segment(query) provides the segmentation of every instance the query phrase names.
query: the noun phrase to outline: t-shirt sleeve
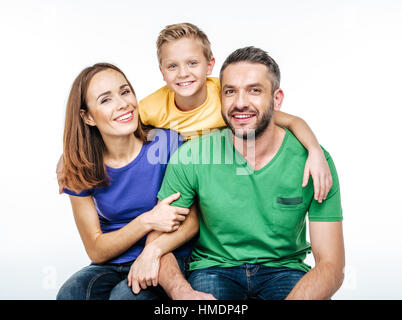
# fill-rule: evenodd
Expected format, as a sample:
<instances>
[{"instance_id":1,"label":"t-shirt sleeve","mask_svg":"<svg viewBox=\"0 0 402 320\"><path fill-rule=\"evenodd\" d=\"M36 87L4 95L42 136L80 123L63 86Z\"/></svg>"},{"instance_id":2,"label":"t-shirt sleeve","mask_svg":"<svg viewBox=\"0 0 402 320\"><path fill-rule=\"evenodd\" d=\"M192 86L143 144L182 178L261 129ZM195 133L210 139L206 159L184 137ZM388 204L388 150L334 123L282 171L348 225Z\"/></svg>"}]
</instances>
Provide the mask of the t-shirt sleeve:
<instances>
[{"instance_id":1,"label":"t-shirt sleeve","mask_svg":"<svg viewBox=\"0 0 402 320\"><path fill-rule=\"evenodd\" d=\"M322 201L322 203L318 203L318 201L313 200L310 205L308 216L310 221L343 221L343 215L342 211L339 181L336 169L333 161L331 156L324 150L326 157L331 173L333 181L333 185L328 194L326 200Z\"/></svg>"},{"instance_id":2,"label":"t-shirt sleeve","mask_svg":"<svg viewBox=\"0 0 402 320\"><path fill-rule=\"evenodd\" d=\"M90 196L93 194L93 189L91 189L83 190L83 191L79 193L75 193L75 192L66 188L64 188L64 192L69 195L81 197L85 197Z\"/></svg>"},{"instance_id":3,"label":"t-shirt sleeve","mask_svg":"<svg viewBox=\"0 0 402 320\"><path fill-rule=\"evenodd\" d=\"M184 145L175 152L170 159L160 190L157 197L160 201L171 195L175 193L180 192L180 198L171 204L175 206L188 208L193 204L196 192L195 189L196 186L194 172L194 166L191 164L186 164L180 163L180 156L182 148L186 146Z\"/></svg>"}]
</instances>

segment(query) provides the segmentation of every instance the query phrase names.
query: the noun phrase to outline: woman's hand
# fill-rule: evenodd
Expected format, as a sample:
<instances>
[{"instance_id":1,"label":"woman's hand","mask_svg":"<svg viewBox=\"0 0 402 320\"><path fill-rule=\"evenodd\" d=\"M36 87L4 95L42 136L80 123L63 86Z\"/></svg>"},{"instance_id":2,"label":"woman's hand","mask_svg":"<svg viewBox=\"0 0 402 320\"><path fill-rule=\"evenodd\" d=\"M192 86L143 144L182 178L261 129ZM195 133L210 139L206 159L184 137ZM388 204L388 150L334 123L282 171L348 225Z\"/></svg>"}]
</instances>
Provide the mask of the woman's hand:
<instances>
[{"instance_id":1,"label":"woman's hand","mask_svg":"<svg viewBox=\"0 0 402 320\"><path fill-rule=\"evenodd\" d=\"M166 198L162 200L150 211L142 215L144 217L141 217L145 223L149 225L152 230L164 232L172 232L177 230L182 222L185 220L191 209L172 206L170 204L176 200L180 197L180 193L175 193Z\"/></svg>"},{"instance_id":2,"label":"woman's hand","mask_svg":"<svg viewBox=\"0 0 402 320\"><path fill-rule=\"evenodd\" d=\"M311 175L313 180L314 188L314 198L320 203L325 200L328 193L332 186L333 181L329 167L323 152L321 148L320 149L309 151L309 155L306 162L305 167L302 187L304 187L308 184L309 176Z\"/></svg>"},{"instance_id":3,"label":"woman's hand","mask_svg":"<svg viewBox=\"0 0 402 320\"><path fill-rule=\"evenodd\" d=\"M157 286L158 284L159 270L161 254L158 248L154 248L150 245L147 245L142 252L134 262L131 267L128 276L128 286L131 287L134 294L138 294L141 289L145 289L149 286Z\"/></svg>"}]
</instances>

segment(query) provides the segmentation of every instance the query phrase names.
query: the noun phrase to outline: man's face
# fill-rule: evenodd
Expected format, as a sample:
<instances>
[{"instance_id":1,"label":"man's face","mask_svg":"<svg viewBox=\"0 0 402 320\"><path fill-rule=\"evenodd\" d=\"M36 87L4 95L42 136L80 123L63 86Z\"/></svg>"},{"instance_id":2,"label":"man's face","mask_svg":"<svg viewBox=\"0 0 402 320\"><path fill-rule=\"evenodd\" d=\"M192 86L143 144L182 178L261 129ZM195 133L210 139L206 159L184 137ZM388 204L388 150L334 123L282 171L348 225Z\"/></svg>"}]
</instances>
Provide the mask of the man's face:
<instances>
[{"instance_id":1,"label":"man's face","mask_svg":"<svg viewBox=\"0 0 402 320\"><path fill-rule=\"evenodd\" d=\"M228 126L236 136L245 139L254 135L255 139L262 134L268 126L271 120L274 109L274 100L271 90L272 86L271 81L268 76L268 69L265 65L257 63L241 62L228 65L222 74L222 116Z\"/></svg>"}]
</instances>

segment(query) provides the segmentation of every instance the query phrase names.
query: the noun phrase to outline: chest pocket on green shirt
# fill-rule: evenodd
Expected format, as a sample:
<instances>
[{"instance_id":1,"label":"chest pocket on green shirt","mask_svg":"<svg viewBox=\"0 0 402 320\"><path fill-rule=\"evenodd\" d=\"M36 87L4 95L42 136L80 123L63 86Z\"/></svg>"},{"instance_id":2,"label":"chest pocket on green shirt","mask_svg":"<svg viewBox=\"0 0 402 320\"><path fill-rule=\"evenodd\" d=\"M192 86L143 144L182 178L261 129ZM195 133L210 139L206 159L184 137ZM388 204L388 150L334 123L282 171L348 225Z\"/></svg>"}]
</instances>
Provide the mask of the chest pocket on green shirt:
<instances>
[{"instance_id":1,"label":"chest pocket on green shirt","mask_svg":"<svg viewBox=\"0 0 402 320\"><path fill-rule=\"evenodd\" d=\"M303 202L302 197L277 197L273 203L273 207L272 218L274 231L279 235L294 237L303 225L305 220L306 210L306 206Z\"/></svg>"}]
</instances>

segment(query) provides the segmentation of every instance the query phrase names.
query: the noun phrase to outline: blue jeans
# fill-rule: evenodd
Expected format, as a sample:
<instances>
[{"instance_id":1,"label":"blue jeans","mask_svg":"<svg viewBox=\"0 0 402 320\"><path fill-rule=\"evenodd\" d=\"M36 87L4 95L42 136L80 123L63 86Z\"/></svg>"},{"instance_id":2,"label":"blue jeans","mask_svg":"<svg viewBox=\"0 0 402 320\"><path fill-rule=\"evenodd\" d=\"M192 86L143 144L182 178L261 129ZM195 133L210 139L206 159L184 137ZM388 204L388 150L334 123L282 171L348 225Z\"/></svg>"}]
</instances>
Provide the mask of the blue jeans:
<instances>
[{"instance_id":1,"label":"blue jeans","mask_svg":"<svg viewBox=\"0 0 402 320\"><path fill-rule=\"evenodd\" d=\"M127 277L133 261L121 264L92 264L80 270L73 275L63 284L58 293L56 299L59 300L145 300L154 300L158 299L167 300L168 297L161 286L153 287L149 287L145 290L141 289L140 293L136 295L133 293L131 287L128 287ZM188 267L189 257L176 257L180 269L184 275Z\"/></svg>"},{"instance_id":2,"label":"blue jeans","mask_svg":"<svg viewBox=\"0 0 402 320\"><path fill-rule=\"evenodd\" d=\"M262 265L248 264L239 266L227 268L217 267L212 267L193 271L188 280L194 289L203 292L210 293L220 300L239 300L252 299L275 300L284 300L299 280L304 276L305 272L300 270L282 267L281 268L267 267Z\"/></svg>"}]
</instances>

